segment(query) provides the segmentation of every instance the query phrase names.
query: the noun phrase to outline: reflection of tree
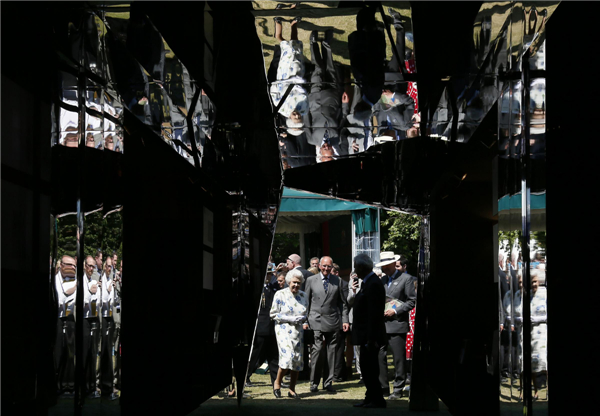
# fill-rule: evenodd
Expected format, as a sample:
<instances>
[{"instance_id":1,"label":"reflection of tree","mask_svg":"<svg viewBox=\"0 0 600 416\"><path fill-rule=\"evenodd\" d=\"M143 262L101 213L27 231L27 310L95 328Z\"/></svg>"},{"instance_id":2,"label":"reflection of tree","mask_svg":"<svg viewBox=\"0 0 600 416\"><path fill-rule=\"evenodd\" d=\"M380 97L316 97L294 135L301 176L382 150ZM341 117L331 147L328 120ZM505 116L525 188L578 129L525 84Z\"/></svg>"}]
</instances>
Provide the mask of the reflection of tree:
<instances>
[{"instance_id":1,"label":"reflection of tree","mask_svg":"<svg viewBox=\"0 0 600 416\"><path fill-rule=\"evenodd\" d=\"M105 217L102 223L102 229L103 233L102 238L102 248L105 258L107 254L112 255L113 250L117 250L118 258L122 259L122 212L115 212Z\"/></svg>"},{"instance_id":2,"label":"reflection of tree","mask_svg":"<svg viewBox=\"0 0 600 416\"><path fill-rule=\"evenodd\" d=\"M295 233L276 233L274 237L273 245L271 254L274 262L278 264L285 261L289 255L294 254L294 253L299 254L300 248L300 243L299 234ZM303 260L306 265L305 258Z\"/></svg>"},{"instance_id":3,"label":"reflection of tree","mask_svg":"<svg viewBox=\"0 0 600 416\"><path fill-rule=\"evenodd\" d=\"M84 256L88 255L95 256L97 248L101 248L104 254L103 258L105 258L107 253L111 254L116 249L119 259L122 259L122 212L117 212L113 213L104 218L102 212L99 211L85 216L85 229ZM76 256L76 238L77 232L76 215L67 215L57 219L58 242L57 252L58 258L64 255Z\"/></svg>"},{"instance_id":4,"label":"reflection of tree","mask_svg":"<svg viewBox=\"0 0 600 416\"><path fill-rule=\"evenodd\" d=\"M66 215L56 219L57 241L57 258L60 259L63 255L76 256L77 252L77 225L75 213L70 215Z\"/></svg>"},{"instance_id":5,"label":"reflection of tree","mask_svg":"<svg viewBox=\"0 0 600 416\"><path fill-rule=\"evenodd\" d=\"M394 253L403 255L408 259L409 269L409 274L412 270L414 275L415 274L418 257L420 229L421 225L421 217L394 211L389 211L381 210L381 231L382 251L394 251Z\"/></svg>"}]
</instances>

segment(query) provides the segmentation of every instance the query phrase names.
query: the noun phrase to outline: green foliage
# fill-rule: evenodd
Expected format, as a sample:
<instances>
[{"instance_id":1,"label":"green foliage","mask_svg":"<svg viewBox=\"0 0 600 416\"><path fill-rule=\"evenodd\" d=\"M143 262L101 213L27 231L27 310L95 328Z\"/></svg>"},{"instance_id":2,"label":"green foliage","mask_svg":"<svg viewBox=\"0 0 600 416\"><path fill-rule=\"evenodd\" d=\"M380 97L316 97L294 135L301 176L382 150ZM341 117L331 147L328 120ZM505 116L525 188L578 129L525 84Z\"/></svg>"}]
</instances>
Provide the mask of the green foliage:
<instances>
[{"instance_id":1,"label":"green foliage","mask_svg":"<svg viewBox=\"0 0 600 416\"><path fill-rule=\"evenodd\" d=\"M103 219L103 213L100 211L85 216L84 225L85 229L84 246L84 256L88 255L95 256L97 248L101 248L103 252L103 259L106 258L106 253L112 254L113 250L117 250L118 258L122 260L122 212L114 212ZM67 215L56 220L58 241L57 239L57 254L59 259L64 255L68 255L73 257L77 255L77 230L76 215Z\"/></svg>"},{"instance_id":2,"label":"green foliage","mask_svg":"<svg viewBox=\"0 0 600 416\"><path fill-rule=\"evenodd\" d=\"M499 231L498 236L499 250L503 250L509 257L513 247L515 240L519 240L519 246L522 247L523 243L522 233L519 229L514 231ZM505 243L505 240L508 240L508 243Z\"/></svg>"},{"instance_id":3,"label":"green foliage","mask_svg":"<svg viewBox=\"0 0 600 416\"><path fill-rule=\"evenodd\" d=\"M395 211L389 211L381 210L381 251L394 251L395 254L402 254L408 259L409 265L409 272L412 273L416 268L418 260L419 241L421 226L421 217L414 215L406 214Z\"/></svg>"},{"instance_id":4,"label":"green foliage","mask_svg":"<svg viewBox=\"0 0 600 416\"><path fill-rule=\"evenodd\" d=\"M300 241L299 234L295 233L276 233L274 238L271 255L272 253L273 263L278 264L285 261L289 255L295 253L299 253L300 249Z\"/></svg>"},{"instance_id":5,"label":"green foliage","mask_svg":"<svg viewBox=\"0 0 600 416\"><path fill-rule=\"evenodd\" d=\"M536 232L532 232L531 234L532 238L536 240L537 244L537 246L545 251L546 247L546 231L540 231Z\"/></svg>"}]
</instances>

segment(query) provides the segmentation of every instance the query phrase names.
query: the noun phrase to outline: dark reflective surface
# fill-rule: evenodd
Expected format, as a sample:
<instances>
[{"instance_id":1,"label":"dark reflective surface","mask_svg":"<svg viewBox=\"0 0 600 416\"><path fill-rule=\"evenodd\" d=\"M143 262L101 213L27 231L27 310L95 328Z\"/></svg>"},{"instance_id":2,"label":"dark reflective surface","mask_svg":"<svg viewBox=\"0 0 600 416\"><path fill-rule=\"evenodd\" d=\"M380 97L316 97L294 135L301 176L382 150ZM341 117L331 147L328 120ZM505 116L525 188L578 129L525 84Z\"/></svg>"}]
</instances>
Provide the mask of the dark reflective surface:
<instances>
[{"instance_id":1,"label":"dark reflective surface","mask_svg":"<svg viewBox=\"0 0 600 416\"><path fill-rule=\"evenodd\" d=\"M499 74L500 95L498 101L498 179L500 250L499 258L500 322L500 400L508 403L504 414L519 414L523 412L548 412L547 359L547 329L545 252L546 208L545 188L546 144L546 86L545 77L546 63L545 26L556 5L548 3L520 3L513 6L509 16L507 29L513 42L506 42L508 71Z\"/></svg>"},{"instance_id":2,"label":"dark reflective surface","mask_svg":"<svg viewBox=\"0 0 600 416\"><path fill-rule=\"evenodd\" d=\"M523 198L522 208L499 212L499 222L509 230L545 230L542 218L527 201L545 193L545 77L533 72L528 80L521 77L523 62L532 71L545 71L545 24L557 3L536 4L535 10L529 3L485 3L474 20L469 70L445 75L441 99L419 106L415 54L430 52L415 50L412 10L409 2L384 2L381 10L371 5L330 2L289 3L253 2L255 29L262 43L267 87L263 98L272 100L272 113L265 117L253 94L243 94L245 106L239 110L239 87L229 79L217 82L214 72L216 64L208 59L204 68L174 53L186 38L168 36L160 17L145 12L144 6L112 5L70 11L57 23L60 55L52 140L57 188L52 211L59 215L74 211L78 201L78 233L86 238L76 251L80 286L98 280L84 273L85 254L100 247L105 254L117 248L104 241L87 242L94 209L111 219L123 204L121 155L125 139L136 138L136 156L173 169L167 172L157 169L162 176L160 192L171 185L170 180L203 185L176 188L168 202L176 204L185 192L207 192L202 197L210 201L221 190L229 196L201 214L200 227L176 217L189 213L180 206L172 210L167 203L163 220L173 227L191 228L204 238L201 260L203 303L223 301L223 293L231 294L231 302L242 299L256 310L252 285L262 280L263 241L268 241L274 230L281 191L281 173L270 147L278 146L284 171L286 185L409 212L427 214L435 203L452 198L473 176L460 169L483 154L464 147L474 137L492 149L494 139L484 133L486 116L498 104L499 198ZM241 321L225 311L207 308L201 311L210 316L210 338L204 344L221 351L229 366L235 348L241 358L252 334L252 317ZM215 10L204 4L204 58L217 56L219 41L236 34L213 33L212 19L215 15L235 28L238 22L215 4ZM518 315L514 282L500 301L511 325ZM113 372L114 378L102 382L102 392L120 388L114 355L104 361L104 377ZM80 360L85 377L80 383L82 396L94 388L92 360ZM194 380L185 395L209 397L215 385ZM424 241L420 291L428 293L424 283L429 277L429 237ZM94 330L81 332L83 357L93 357ZM209 230L218 216L216 230L225 230L227 243L213 248ZM116 350L116 323L106 322L114 337L97 347L101 355ZM240 63L235 56L223 58L221 73L229 76ZM529 354L507 353L511 370ZM420 111L429 112L427 131L420 131ZM93 301L77 303L90 320ZM524 183L523 160L533 163ZM189 162L188 171L176 165L181 156ZM150 200L155 214L165 201ZM114 311L115 300L107 301L103 312ZM216 113L216 103L225 108L229 111ZM170 235L166 224L163 230L165 242ZM102 283L116 280L105 273ZM444 394L444 400L453 401L452 394ZM160 137L162 148L151 141ZM423 226L430 235L427 216ZM216 273L217 264L228 264ZM279 29L283 38L273 37ZM280 25L272 17L282 17ZM231 319L221 327L221 319ZM441 392L448 386L436 385Z\"/></svg>"},{"instance_id":3,"label":"dark reflective surface","mask_svg":"<svg viewBox=\"0 0 600 416\"><path fill-rule=\"evenodd\" d=\"M408 81L416 70L409 2L384 2L382 8L375 5L339 8L333 3L327 3L328 9L310 3L292 4L277 6L268 2L254 2L257 31L263 46L265 65L274 112L281 155L284 169L341 159L366 150L374 144L418 136L420 118L418 110L416 81Z\"/></svg>"}]
</instances>

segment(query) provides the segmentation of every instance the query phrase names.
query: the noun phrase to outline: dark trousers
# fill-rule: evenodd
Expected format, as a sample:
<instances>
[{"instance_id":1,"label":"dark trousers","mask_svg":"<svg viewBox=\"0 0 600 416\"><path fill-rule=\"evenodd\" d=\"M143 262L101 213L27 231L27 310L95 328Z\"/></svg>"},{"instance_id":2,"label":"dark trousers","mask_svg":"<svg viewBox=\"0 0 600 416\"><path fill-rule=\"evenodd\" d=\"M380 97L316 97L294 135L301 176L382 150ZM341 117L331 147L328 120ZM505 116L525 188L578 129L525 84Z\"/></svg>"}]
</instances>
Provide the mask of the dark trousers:
<instances>
[{"instance_id":1,"label":"dark trousers","mask_svg":"<svg viewBox=\"0 0 600 416\"><path fill-rule=\"evenodd\" d=\"M406 339L407 333L401 334L387 334L388 341L388 345L380 348L379 355L379 360L380 372L379 379L381 388L384 393L388 393L389 389L387 365L387 347L389 346L392 351L395 373L394 372L393 392L402 392L403 389L406 383L406 352L405 348L406 344Z\"/></svg>"},{"instance_id":2,"label":"dark trousers","mask_svg":"<svg viewBox=\"0 0 600 416\"><path fill-rule=\"evenodd\" d=\"M74 382L75 358L75 321L72 314L68 317L60 318L57 325L57 336L55 348L55 358L57 373L57 385L59 393L67 392L74 392L75 385Z\"/></svg>"},{"instance_id":3,"label":"dark trousers","mask_svg":"<svg viewBox=\"0 0 600 416\"><path fill-rule=\"evenodd\" d=\"M115 326L113 343L114 347L115 363L113 370L113 387L116 387L117 389L121 389L121 350L120 346L121 338L121 322L115 322Z\"/></svg>"},{"instance_id":4,"label":"dark trousers","mask_svg":"<svg viewBox=\"0 0 600 416\"><path fill-rule=\"evenodd\" d=\"M303 370L299 372L298 380L310 380L311 369L310 366L310 350L312 349L312 345L310 344L305 343L304 345L303 352L304 356L303 365Z\"/></svg>"},{"instance_id":5,"label":"dark trousers","mask_svg":"<svg viewBox=\"0 0 600 416\"><path fill-rule=\"evenodd\" d=\"M114 331L114 322L112 317L102 317L102 339L100 367L100 383L103 394L111 394L113 391L113 379L114 375L113 368L113 349L114 341L113 343Z\"/></svg>"},{"instance_id":6,"label":"dark trousers","mask_svg":"<svg viewBox=\"0 0 600 416\"><path fill-rule=\"evenodd\" d=\"M254 340L253 347L248 370L247 379L250 379L251 376L266 359L268 363L271 380L272 386L276 378L279 366L278 363L279 357L276 336L274 335L262 336L256 335Z\"/></svg>"},{"instance_id":7,"label":"dark trousers","mask_svg":"<svg viewBox=\"0 0 600 416\"><path fill-rule=\"evenodd\" d=\"M362 378L366 388L365 399L365 403L371 403L380 404L385 401L383 397L381 386L379 380L379 353L378 349L372 348L370 349L363 345L359 347L360 355L360 365Z\"/></svg>"},{"instance_id":8,"label":"dark trousers","mask_svg":"<svg viewBox=\"0 0 600 416\"><path fill-rule=\"evenodd\" d=\"M500 357L499 358L501 365L501 375L504 377L509 377L512 373L513 377L517 376L519 371L517 351L518 340L518 336L516 331L509 335L510 327L501 330L500 339L501 344L499 353ZM508 338L512 336L512 340Z\"/></svg>"},{"instance_id":9,"label":"dark trousers","mask_svg":"<svg viewBox=\"0 0 600 416\"><path fill-rule=\"evenodd\" d=\"M338 90L340 101L343 90L343 86L340 81L341 77L334 63L331 48L325 44L322 44L322 49L320 49L318 43L312 42L310 47L311 47L312 62L315 64L315 68L311 76L311 83L310 92L312 93L319 92L325 89L334 88ZM324 85L323 82L329 83Z\"/></svg>"},{"instance_id":10,"label":"dark trousers","mask_svg":"<svg viewBox=\"0 0 600 416\"><path fill-rule=\"evenodd\" d=\"M97 372L98 352L100 345L100 324L98 318L85 318L83 324L83 346L84 356L83 361L86 392L88 394L96 390L97 382Z\"/></svg>"},{"instance_id":11,"label":"dark trousers","mask_svg":"<svg viewBox=\"0 0 600 416\"><path fill-rule=\"evenodd\" d=\"M335 357L338 338L338 331L329 332L325 332L314 330L314 334L315 340L311 352L311 368L310 383L311 387L318 387L320 382L323 369L323 361L326 360L329 367L327 378L323 377L323 388L331 385L334 377Z\"/></svg>"},{"instance_id":12,"label":"dark trousers","mask_svg":"<svg viewBox=\"0 0 600 416\"><path fill-rule=\"evenodd\" d=\"M345 358L345 340L347 333L343 332L343 330L339 330L337 336L337 341L335 355L334 379L342 379L346 377ZM329 373L329 367L327 362L324 362L323 367L323 378L325 379Z\"/></svg>"}]
</instances>

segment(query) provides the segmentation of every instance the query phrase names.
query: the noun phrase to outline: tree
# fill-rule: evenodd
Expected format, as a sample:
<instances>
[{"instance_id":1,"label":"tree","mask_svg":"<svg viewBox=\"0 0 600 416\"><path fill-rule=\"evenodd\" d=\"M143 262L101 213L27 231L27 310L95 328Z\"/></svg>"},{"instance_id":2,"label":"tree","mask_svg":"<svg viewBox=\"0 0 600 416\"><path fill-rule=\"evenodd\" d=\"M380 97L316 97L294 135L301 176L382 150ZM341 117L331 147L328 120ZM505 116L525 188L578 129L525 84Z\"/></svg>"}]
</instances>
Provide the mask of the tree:
<instances>
[{"instance_id":1,"label":"tree","mask_svg":"<svg viewBox=\"0 0 600 416\"><path fill-rule=\"evenodd\" d=\"M276 233L274 237L271 254L273 259L274 263L278 264L285 261L290 254L294 253L298 253L300 250L300 243L299 234L295 233Z\"/></svg>"},{"instance_id":2,"label":"tree","mask_svg":"<svg viewBox=\"0 0 600 416\"><path fill-rule=\"evenodd\" d=\"M381 215L381 231L382 251L392 251L396 254L402 254L408 259L409 269L414 274L416 270L418 259L419 242L421 227L421 217L416 215L407 214L395 211L388 211L382 210Z\"/></svg>"}]
</instances>

